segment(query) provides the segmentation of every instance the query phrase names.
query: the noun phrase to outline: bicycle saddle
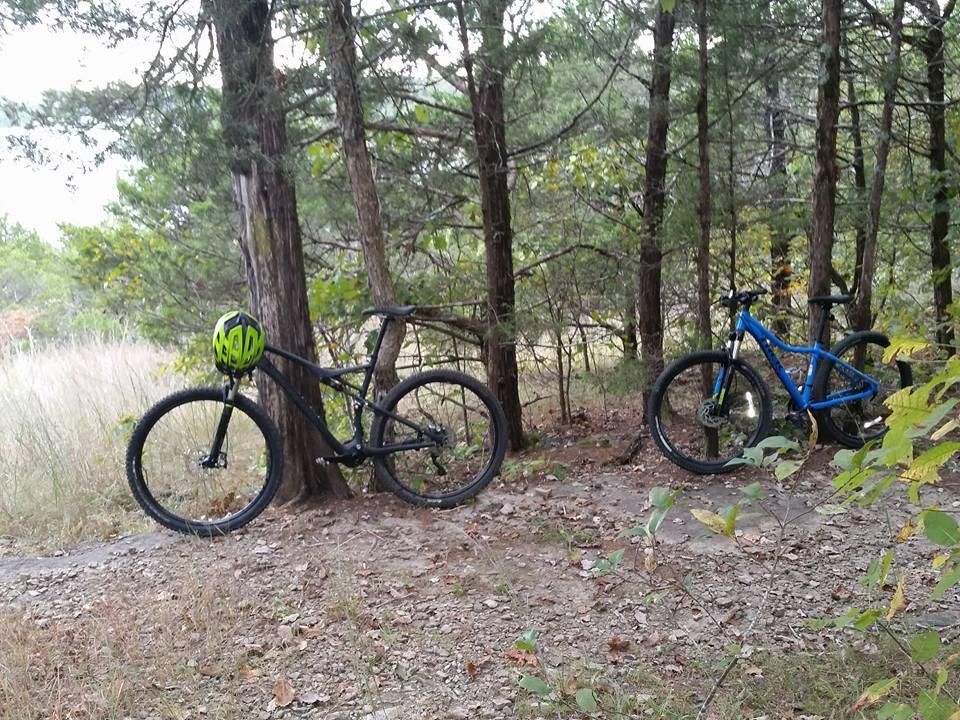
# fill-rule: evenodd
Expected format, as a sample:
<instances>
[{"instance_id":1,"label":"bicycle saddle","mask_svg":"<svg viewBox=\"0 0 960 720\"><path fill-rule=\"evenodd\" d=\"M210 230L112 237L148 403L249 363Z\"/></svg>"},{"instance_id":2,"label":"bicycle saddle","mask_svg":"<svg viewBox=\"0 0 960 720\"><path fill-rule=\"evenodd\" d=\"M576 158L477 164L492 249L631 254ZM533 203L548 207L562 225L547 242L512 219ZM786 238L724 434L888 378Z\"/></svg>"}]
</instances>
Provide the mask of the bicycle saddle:
<instances>
[{"instance_id":1,"label":"bicycle saddle","mask_svg":"<svg viewBox=\"0 0 960 720\"><path fill-rule=\"evenodd\" d=\"M850 295L837 295L835 296L816 296L808 298L808 304L814 304L827 306L837 304L845 304L850 302L852 298Z\"/></svg>"},{"instance_id":2,"label":"bicycle saddle","mask_svg":"<svg viewBox=\"0 0 960 720\"><path fill-rule=\"evenodd\" d=\"M362 316L367 316L376 315L392 317L404 317L410 315L417 309L417 305L409 305L405 306L396 306L368 308L362 311Z\"/></svg>"}]
</instances>

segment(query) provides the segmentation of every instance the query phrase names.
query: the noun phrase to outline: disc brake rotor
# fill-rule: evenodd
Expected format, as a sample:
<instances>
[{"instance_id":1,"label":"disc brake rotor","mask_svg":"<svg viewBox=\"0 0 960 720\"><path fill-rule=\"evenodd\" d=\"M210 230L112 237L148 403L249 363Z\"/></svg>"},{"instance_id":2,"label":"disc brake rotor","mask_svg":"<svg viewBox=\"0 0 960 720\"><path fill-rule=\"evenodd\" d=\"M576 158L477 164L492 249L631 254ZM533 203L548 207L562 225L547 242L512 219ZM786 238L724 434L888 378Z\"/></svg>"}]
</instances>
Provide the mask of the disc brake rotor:
<instances>
[{"instance_id":1,"label":"disc brake rotor","mask_svg":"<svg viewBox=\"0 0 960 720\"><path fill-rule=\"evenodd\" d=\"M715 429L720 427L725 423L725 418L718 413L719 408L717 404L713 399L703 401L697 412L697 420L703 427Z\"/></svg>"}]
</instances>

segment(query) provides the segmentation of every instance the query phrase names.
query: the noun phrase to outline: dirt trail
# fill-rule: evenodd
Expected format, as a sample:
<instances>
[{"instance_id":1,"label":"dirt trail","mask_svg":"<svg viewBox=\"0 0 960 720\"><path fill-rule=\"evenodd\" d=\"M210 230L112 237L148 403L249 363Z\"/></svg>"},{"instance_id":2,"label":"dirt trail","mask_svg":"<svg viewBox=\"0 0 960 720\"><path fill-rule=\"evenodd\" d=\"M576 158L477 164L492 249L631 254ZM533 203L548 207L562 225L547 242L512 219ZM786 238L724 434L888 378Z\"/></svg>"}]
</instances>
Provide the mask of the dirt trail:
<instances>
[{"instance_id":1,"label":"dirt trail","mask_svg":"<svg viewBox=\"0 0 960 720\"><path fill-rule=\"evenodd\" d=\"M389 497L363 498L336 507L293 514L272 510L246 530L212 542L158 533L77 549L61 557L0 560L0 603L40 628L67 628L120 602L155 614L172 602L201 597L230 622L216 669L196 668L178 683L159 688L143 677L144 709L160 703L219 717L293 717L389 719L538 717L542 709L516 684L521 674L543 670L557 682L591 682L640 692L638 669L680 679L696 676L731 642L742 641L772 651L823 650L836 641L833 635L811 631L807 618L867 604L877 596L860 582L870 560L889 544L907 510L896 492L872 507L837 516L816 508L829 484L825 469L803 472L790 490L766 483L766 510L744 514L737 543L705 532L689 513L691 507L713 510L737 501L751 474L709 480L679 474L657 457L624 474L585 468L563 480L536 479L491 487L475 504L449 511L415 510ZM640 540L622 540L623 532L647 518L649 487L667 480L687 483L659 535L656 568L650 573ZM912 539L897 547L897 572L907 572L912 587L933 582L926 542ZM952 596L935 608L916 598L910 614L947 627L960 621L960 606ZM615 572L598 576L591 564L621 547L627 550ZM529 629L537 630L539 663L513 645ZM289 706L278 707L277 683L282 679L295 695ZM941 505L960 504L952 490L941 490ZM772 562L781 541L781 563L771 580ZM691 702L703 693L703 682L689 690ZM776 518L790 518L782 535Z\"/></svg>"}]
</instances>

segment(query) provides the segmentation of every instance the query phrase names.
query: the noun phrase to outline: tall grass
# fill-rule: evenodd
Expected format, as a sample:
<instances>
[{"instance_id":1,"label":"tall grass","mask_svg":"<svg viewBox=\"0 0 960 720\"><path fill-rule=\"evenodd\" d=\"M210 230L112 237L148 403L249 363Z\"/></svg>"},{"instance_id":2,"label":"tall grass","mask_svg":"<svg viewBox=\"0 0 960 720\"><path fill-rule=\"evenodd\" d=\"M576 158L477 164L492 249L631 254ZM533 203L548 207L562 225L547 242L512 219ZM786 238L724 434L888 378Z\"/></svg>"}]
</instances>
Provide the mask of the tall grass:
<instances>
[{"instance_id":1,"label":"tall grass","mask_svg":"<svg viewBox=\"0 0 960 720\"><path fill-rule=\"evenodd\" d=\"M184 382L178 375L161 371L172 359L172 355L148 344L119 339L86 339L0 353L0 534L48 546L80 539L106 537L118 532L146 526L126 486L124 459L126 441L138 416L152 403Z\"/></svg>"}]
</instances>

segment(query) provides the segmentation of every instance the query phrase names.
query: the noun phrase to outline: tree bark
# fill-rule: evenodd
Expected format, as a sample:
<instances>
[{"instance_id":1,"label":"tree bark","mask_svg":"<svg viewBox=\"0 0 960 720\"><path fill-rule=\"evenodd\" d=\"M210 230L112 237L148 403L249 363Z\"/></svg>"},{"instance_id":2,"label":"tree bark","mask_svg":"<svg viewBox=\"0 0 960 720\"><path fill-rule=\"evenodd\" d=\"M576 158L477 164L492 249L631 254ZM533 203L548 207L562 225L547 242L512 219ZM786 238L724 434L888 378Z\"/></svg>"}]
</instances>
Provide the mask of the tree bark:
<instances>
[{"instance_id":1,"label":"tree bark","mask_svg":"<svg viewBox=\"0 0 960 720\"><path fill-rule=\"evenodd\" d=\"M301 238L294 183L286 165L288 143L282 91L284 82L282 74L274 68L269 5L265 0L211 0L223 86L222 119L224 142L231 159L234 200L239 213L240 243L245 261L252 306L273 342L312 361L315 355L312 328L309 319ZM259 401L280 429L285 457L285 471L278 499L284 501L320 494L348 496L350 491L336 465L316 465L316 458L331 454L317 433L311 432L294 404L284 395L281 389L261 375L258 379ZM297 389L322 411L322 403L317 382L300 366L278 357L276 363Z\"/></svg>"},{"instance_id":2,"label":"tree bark","mask_svg":"<svg viewBox=\"0 0 960 720\"><path fill-rule=\"evenodd\" d=\"M457 0L457 8L478 158L486 265L487 309L486 365L488 383L502 405L507 419L509 446L514 451L526 446L522 425L522 407L519 395L515 316L515 282L512 251L513 241L508 180L508 156L505 127L504 94L504 17L507 0L480 0L479 5L482 42L479 54L481 65L479 78L475 77L462 1Z\"/></svg>"},{"instance_id":3,"label":"tree bark","mask_svg":"<svg viewBox=\"0 0 960 720\"><path fill-rule=\"evenodd\" d=\"M712 347L712 330L710 312L710 285L709 281L711 216L711 186L709 142L708 93L708 64L706 0L695 0L695 13L698 36L698 89L696 109L698 132L699 182L697 205L699 235L696 258L697 290L697 313L698 349L708 349ZM708 366L704 366L702 380L706 391L710 382Z\"/></svg>"},{"instance_id":4,"label":"tree bark","mask_svg":"<svg viewBox=\"0 0 960 720\"><path fill-rule=\"evenodd\" d=\"M823 41L820 47L820 66L817 105L817 117L815 163L812 206L813 226L810 238L810 272L808 286L808 297L829 294L831 286L831 271L837 177L836 147L839 106L840 33L842 0L822 0ZM816 330L823 318L822 307L811 304L808 308L811 340L816 340Z\"/></svg>"},{"instance_id":5,"label":"tree bark","mask_svg":"<svg viewBox=\"0 0 960 720\"><path fill-rule=\"evenodd\" d=\"M858 289L862 270L864 250L866 242L866 229L865 222L867 202L865 159L864 154L860 110L854 80L854 71L848 60L846 86L847 84L847 100L850 106L850 112L851 134L853 142L853 167L857 210L854 214L855 240L855 261L852 282L850 292L855 295Z\"/></svg>"},{"instance_id":6,"label":"tree bark","mask_svg":"<svg viewBox=\"0 0 960 720\"><path fill-rule=\"evenodd\" d=\"M871 326L872 287L875 274L880 216L887 161L892 137L892 124L900 71L901 28L903 19L905 0L895 0L891 21L891 42L885 70L884 95L875 154L875 166L866 220L866 232L859 280L857 284L857 292L851 304L849 315L853 331L868 330Z\"/></svg>"},{"instance_id":7,"label":"tree bark","mask_svg":"<svg viewBox=\"0 0 960 720\"><path fill-rule=\"evenodd\" d=\"M344 156L360 233L360 241L373 302L377 306L396 305L396 295L387 260L379 197L369 156L364 127L364 116L356 72L355 32L352 15L351 0L327 0L328 60ZM400 381L395 366L403 344L405 325L401 319L395 318L389 321L375 370L375 384L377 393L380 397Z\"/></svg>"},{"instance_id":8,"label":"tree bark","mask_svg":"<svg viewBox=\"0 0 960 720\"><path fill-rule=\"evenodd\" d=\"M657 13L654 31L653 70L650 86L650 93L643 202L644 218L644 232L641 238L638 303L638 324L641 358L651 383L663 368L663 316L661 290L662 246L660 235L666 195L665 183L668 157L666 145L669 126L669 95L671 79L672 48L675 20L673 12L665 12L662 3L657 3Z\"/></svg>"},{"instance_id":9,"label":"tree bark","mask_svg":"<svg viewBox=\"0 0 960 720\"><path fill-rule=\"evenodd\" d=\"M954 327L948 313L948 308L953 301L951 252L947 239L951 212L946 159L944 36L943 28L947 18L942 16L937 0L927 0L926 17L928 28L926 38L921 44L927 64L928 113L930 158L929 163L935 186L933 198L933 215L930 228L930 239L935 316L937 324L937 342L945 346L948 353L952 355L956 351Z\"/></svg>"},{"instance_id":10,"label":"tree bark","mask_svg":"<svg viewBox=\"0 0 960 720\"><path fill-rule=\"evenodd\" d=\"M767 130L770 165L767 183L771 209L776 215L771 242L771 285L772 303L778 310L772 322L772 330L783 338L789 338L788 310L791 302L790 285L792 278L792 265L790 253L790 234L784 227L781 214L786 206L786 124L780 89L780 72L772 55L768 62L765 85Z\"/></svg>"}]
</instances>

